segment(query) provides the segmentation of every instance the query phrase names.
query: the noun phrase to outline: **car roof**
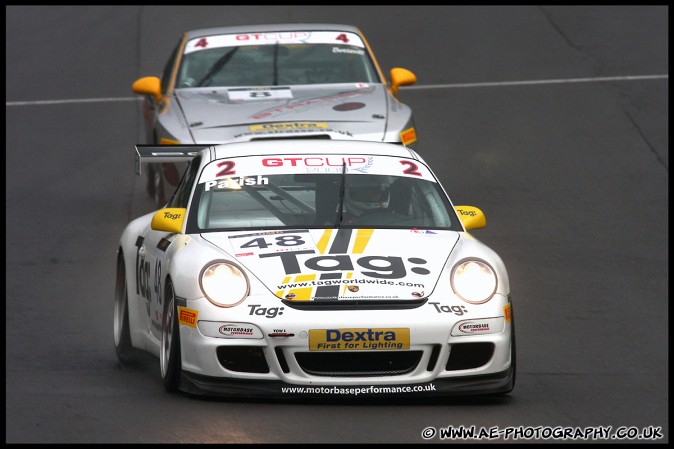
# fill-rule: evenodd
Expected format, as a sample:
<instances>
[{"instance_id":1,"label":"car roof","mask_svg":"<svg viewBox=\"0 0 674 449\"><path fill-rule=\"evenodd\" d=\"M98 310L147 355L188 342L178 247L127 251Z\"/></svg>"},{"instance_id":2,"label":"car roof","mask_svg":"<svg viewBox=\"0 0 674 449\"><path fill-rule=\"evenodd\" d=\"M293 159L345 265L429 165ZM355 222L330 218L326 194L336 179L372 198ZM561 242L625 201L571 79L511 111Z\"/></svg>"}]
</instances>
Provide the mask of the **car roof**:
<instances>
[{"instance_id":1,"label":"car roof","mask_svg":"<svg viewBox=\"0 0 674 449\"><path fill-rule=\"evenodd\" d=\"M197 29L185 32L188 39L192 39L198 37L213 35L244 33L277 32L298 31L343 31L352 32L360 34L360 30L356 26L342 24L320 23L280 23L276 24L264 24L241 26L218 27Z\"/></svg>"},{"instance_id":2,"label":"car roof","mask_svg":"<svg viewBox=\"0 0 674 449\"><path fill-rule=\"evenodd\" d=\"M361 154L392 156L422 160L414 150L410 149L399 143L389 143L368 141L350 140L297 139L270 139L268 140L230 143L214 145L213 160L234 157L257 155L314 154Z\"/></svg>"}]
</instances>

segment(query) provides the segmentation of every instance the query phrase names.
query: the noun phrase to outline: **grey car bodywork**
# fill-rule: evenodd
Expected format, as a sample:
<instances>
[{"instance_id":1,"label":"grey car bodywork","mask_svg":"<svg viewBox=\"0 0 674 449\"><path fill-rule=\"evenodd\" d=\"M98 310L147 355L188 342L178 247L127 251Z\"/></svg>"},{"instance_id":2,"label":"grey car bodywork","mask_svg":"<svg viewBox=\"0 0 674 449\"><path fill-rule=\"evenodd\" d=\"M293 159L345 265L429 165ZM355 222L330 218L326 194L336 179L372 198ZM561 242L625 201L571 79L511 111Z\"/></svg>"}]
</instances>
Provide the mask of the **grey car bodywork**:
<instances>
[{"instance_id":1,"label":"grey car bodywork","mask_svg":"<svg viewBox=\"0 0 674 449\"><path fill-rule=\"evenodd\" d=\"M212 144L263 139L294 138L352 139L400 143L412 147L417 140L412 110L396 98L399 86L413 84L417 78L406 69L395 68L390 71L390 83L384 76L363 34L355 26L331 24L278 24L241 27L224 27L195 30L184 33L168 61L161 77L142 77L131 86L134 92L144 96L143 112L147 144ZM177 184L182 168L171 164L148 166L148 193L154 196L158 208L164 204L172 185ZM267 67L249 57L245 65L241 62L247 54L260 55L262 50L273 56L274 78L264 76ZM194 55L207 55L206 46L212 53L217 51L214 64L199 62L204 67L197 77L193 74L197 65ZM315 59L305 66L307 49L323 54L324 60ZM225 65L229 77L214 81L216 77ZM224 52L236 48L238 54L229 55ZM343 68L352 74L341 74Z\"/></svg>"}]
</instances>

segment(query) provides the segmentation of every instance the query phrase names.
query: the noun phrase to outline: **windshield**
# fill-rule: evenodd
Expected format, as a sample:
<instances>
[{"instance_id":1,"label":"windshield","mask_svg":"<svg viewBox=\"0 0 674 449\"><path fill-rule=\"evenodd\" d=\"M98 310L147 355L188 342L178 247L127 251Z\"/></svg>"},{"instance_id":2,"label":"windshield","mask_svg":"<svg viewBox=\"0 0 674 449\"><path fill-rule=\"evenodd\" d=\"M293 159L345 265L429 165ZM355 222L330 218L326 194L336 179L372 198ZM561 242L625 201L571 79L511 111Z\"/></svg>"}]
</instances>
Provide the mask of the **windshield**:
<instances>
[{"instance_id":1,"label":"windshield","mask_svg":"<svg viewBox=\"0 0 674 449\"><path fill-rule=\"evenodd\" d=\"M354 33L322 32L289 32L256 34L209 36L191 40L186 45L176 80L176 88L236 86L256 86L348 83L379 83L374 66L361 39Z\"/></svg>"},{"instance_id":2,"label":"windshield","mask_svg":"<svg viewBox=\"0 0 674 449\"><path fill-rule=\"evenodd\" d=\"M327 173L294 173L269 174L269 170L237 176L202 177L195 189L188 220L188 233L252 229L318 228L348 227L463 230L444 192L434 180L418 176L402 176L360 172L344 165L334 165ZM221 173L233 167L235 162L220 163ZM377 159L395 159L399 158L378 157Z\"/></svg>"}]
</instances>

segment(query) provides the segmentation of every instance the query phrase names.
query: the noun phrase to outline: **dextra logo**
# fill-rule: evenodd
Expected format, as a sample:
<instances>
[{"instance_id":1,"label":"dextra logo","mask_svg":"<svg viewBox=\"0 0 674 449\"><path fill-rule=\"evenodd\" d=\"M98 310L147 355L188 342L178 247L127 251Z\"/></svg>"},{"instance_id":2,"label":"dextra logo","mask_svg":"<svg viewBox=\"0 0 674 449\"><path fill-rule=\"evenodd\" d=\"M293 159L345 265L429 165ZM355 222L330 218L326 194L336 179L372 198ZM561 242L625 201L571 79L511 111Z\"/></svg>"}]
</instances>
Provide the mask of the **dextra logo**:
<instances>
[{"instance_id":1,"label":"dextra logo","mask_svg":"<svg viewBox=\"0 0 674 449\"><path fill-rule=\"evenodd\" d=\"M397 256L367 256L359 257L347 254L321 255L301 260L298 256L316 253L312 250L303 250L277 253L260 254L259 258L279 258L287 275L302 273L303 269L302 265L307 269L322 272L332 272L339 271L348 272L355 271L356 266L360 267L363 275L374 278L385 279L397 279L404 278L407 274L406 263L414 265L422 265L428 262L423 259L414 257L405 259ZM421 276L431 274L428 269L418 266L413 266L408 270Z\"/></svg>"}]
</instances>

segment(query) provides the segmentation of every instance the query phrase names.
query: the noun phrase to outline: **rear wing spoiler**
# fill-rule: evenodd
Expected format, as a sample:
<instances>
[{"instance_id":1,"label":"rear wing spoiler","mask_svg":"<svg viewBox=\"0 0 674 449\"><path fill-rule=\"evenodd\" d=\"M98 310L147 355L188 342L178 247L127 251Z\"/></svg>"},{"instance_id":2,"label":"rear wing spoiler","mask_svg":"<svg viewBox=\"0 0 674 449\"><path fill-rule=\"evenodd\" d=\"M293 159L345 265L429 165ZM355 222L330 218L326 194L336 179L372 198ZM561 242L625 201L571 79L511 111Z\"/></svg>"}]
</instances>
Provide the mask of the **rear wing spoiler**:
<instances>
[{"instance_id":1,"label":"rear wing spoiler","mask_svg":"<svg viewBox=\"0 0 674 449\"><path fill-rule=\"evenodd\" d=\"M214 145L198 144L172 145L145 145L139 144L135 146L136 154L136 174L141 175L141 164L146 163L188 162L192 160L199 151Z\"/></svg>"}]
</instances>

